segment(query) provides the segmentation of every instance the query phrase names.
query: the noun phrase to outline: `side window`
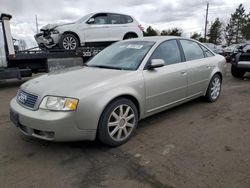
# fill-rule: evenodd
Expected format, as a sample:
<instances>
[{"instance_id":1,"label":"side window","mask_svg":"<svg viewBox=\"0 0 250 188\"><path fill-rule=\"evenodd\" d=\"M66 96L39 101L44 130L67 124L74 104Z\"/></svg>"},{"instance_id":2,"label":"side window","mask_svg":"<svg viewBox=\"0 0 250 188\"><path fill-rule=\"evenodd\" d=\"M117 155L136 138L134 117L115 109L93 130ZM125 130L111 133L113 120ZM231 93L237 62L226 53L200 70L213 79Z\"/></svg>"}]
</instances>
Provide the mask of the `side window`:
<instances>
[{"instance_id":1,"label":"side window","mask_svg":"<svg viewBox=\"0 0 250 188\"><path fill-rule=\"evenodd\" d=\"M121 15L115 14L110 14L110 24L121 24L122 23L121 19Z\"/></svg>"},{"instance_id":2,"label":"side window","mask_svg":"<svg viewBox=\"0 0 250 188\"><path fill-rule=\"evenodd\" d=\"M123 17L124 23L132 23L133 21L133 20L130 16L124 15Z\"/></svg>"},{"instance_id":3,"label":"side window","mask_svg":"<svg viewBox=\"0 0 250 188\"><path fill-rule=\"evenodd\" d=\"M215 56L211 53L213 52L211 52L205 47L201 45L200 45L202 49L203 50L206 57L210 57Z\"/></svg>"},{"instance_id":4,"label":"side window","mask_svg":"<svg viewBox=\"0 0 250 188\"><path fill-rule=\"evenodd\" d=\"M174 64L177 63L181 62L181 56L178 45L176 40L169 40L159 45L153 53L150 59L162 59L164 60L166 65Z\"/></svg>"},{"instance_id":5,"label":"side window","mask_svg":"<svg viewBox=\"0 0 250 188\"><path fill-rule=\"evenodd\" d=\"M181 44L185 55L186 61L194 60L204 58L204 54L202 49L201 48L198 44L198 43L192 41L186 40L180 40L180 42Z\"/></svg>"},{"instance_id":6,"label":"side window","mask_svg":"<svg viewBox=\"0 0 250 188\"><path fill-rule=\"evenodd\" d=\"M108 24L108 18L107 14L98 14L93 17L94 19L95 17L95 22L92 24L102 24L100 25L104 24Z\"/></svg>"}]
</instances>

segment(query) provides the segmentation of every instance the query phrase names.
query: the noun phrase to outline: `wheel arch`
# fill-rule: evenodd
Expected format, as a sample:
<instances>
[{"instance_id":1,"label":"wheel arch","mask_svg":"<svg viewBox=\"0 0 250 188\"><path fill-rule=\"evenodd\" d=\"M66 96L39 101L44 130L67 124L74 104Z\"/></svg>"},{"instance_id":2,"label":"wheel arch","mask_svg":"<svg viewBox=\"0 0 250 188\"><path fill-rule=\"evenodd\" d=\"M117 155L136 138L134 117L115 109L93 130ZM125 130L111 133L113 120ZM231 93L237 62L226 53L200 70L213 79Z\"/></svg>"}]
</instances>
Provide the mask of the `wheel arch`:
<instances>
[{"instance_id":1,"label":"wheel arch","mask_svg":"<svg viewBox=\"0 0 250 188\"><path fill-rule=\"evenodd\" d=\"M222 82L223 80L223 76L221 72L219 71L218 71L214 73L215 76L217 73L220 77Z\"/></svg>"},{"instance_id":2,"label":"wheel arch","mask_svg":"<svg viewBox=\"0 0 250 188\"><path fill-rule=\"evenodd\" d=\"M67 31L63 32L62 36L66 34L70 34L74 35L77 39L79 43L80 46L81 43L80 38L77 33L76 33L72 31Z\"/></svg>"},{"instance_id":3,"label":"wheel arch","mask_svg":"<svg viewBox=\"0 0 250 188\"><path fill-rule=\"evenodd\" d=\"M210 82L214 75L217 74L220 76L221 80L223 80L223 73L219 68L215 68L211 73L210 75L209 82Z\"/></svg>"},{"instance_id":4,"label":"wheel arch","mask_svg":"<svg viewBox=\"0 0 250 188\"><path fill-rule=\"evenodd\" d=\"M120 94L122 95L118 95L109 100L102 111L102 114L108 106L109 105L114 101L119 99L120 98L124 98L129 100L133 102L136 107L138 111L138 117L139 115L138 119L140 119L141 113L140 115L141 111L141 107L138 99L134 96L130 94Z\"/></svg>"},{"instance_id":5,"label":"wheel arch","mask_svg":"<svg viewBox=\"0 0 250 188\"><path fill-rule=\"evenodd\" d=\"M213 78L214 75L218 74L220 77L222 82L223 80L223 74L219 69L215 69L210 75L210 76L206 85L206 87L203 95L206 95L206 93L212 78Z\"/></svg>"},{"instance_id":6,"label":"wheel arch","mask_svg":"<svg viewBox=\"0 0 250 188\"><path fill-rule=\"evenodd\" d=\"M137 33L132 31L128 31L130 32L125 33L123 37L124 40L126 36L130 34L136 36L138 38L139 37Z\"/></svg>"}]
</instances>

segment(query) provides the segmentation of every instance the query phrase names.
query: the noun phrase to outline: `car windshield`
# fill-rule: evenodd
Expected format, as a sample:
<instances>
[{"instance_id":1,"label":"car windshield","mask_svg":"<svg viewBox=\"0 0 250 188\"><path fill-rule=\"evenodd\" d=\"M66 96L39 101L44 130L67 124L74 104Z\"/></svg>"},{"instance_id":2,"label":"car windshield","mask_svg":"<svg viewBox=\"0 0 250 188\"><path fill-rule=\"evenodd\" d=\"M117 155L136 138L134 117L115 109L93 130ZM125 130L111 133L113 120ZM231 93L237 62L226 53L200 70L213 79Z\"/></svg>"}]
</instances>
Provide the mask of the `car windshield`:
<instances>
[{"instance_id":1,"label":"car windshield","mask_svg":"<svg viewBox=\"0 0 250 188\"><path fill-rule=\"evenodd\" d=\"M145 56L154 44L154 42L144 41L128 41L124 42L119 42L112 45L103 50L87 63L86 65L92 67L107 68L111 69L130 70L135 70L138 68Z\"/></svg>"},{"instance_id":2,"label":"car windshield","mask_svg":"<svg viewBox=\"0 0 250 188\"><path fill-rule=\"evenodd\" d=\"M239 47L239 44L234 44L232 45L231 45L225 48L225 49L232 50Z\"/></svg>"},{"instance_id":3,"label":"car windshield","mask_svg":"<svg viewBox=\"0 0 250 188\"><path fill-rule=\"evenodd\" d=\"M88 14L84 16L75 22L80 23L87 21L88 17L89 19L92 14Z\"/></svg>"}]
</instances>

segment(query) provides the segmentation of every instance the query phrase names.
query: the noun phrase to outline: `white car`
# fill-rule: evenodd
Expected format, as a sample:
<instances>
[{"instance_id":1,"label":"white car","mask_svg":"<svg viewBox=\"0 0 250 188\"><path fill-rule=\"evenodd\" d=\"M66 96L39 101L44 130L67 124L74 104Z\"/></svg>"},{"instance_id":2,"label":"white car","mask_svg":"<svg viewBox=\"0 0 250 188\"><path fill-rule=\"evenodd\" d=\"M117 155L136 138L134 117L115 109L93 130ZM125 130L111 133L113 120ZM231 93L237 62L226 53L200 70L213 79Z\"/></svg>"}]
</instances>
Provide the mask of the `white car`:
<instances>
[{"instance_id":1,"label":"white car","mask_svg":"<svg viewBox=\"0 0 250 188\"><path fill-rule=\"evenodd\" d=\"M89 43L112 42L132 38L143 37L143 29L139 23L131 16L122 14L112 13L93 13L87 15L83 17L77 21L72 23L62 24L49 24L41 28L41 33L36 34L35 38L40 48L45 48L43 47L50 49L55 47L59 47L66 50L74 50L81 46L85 46Z\"/></svg>"}]
</instances>

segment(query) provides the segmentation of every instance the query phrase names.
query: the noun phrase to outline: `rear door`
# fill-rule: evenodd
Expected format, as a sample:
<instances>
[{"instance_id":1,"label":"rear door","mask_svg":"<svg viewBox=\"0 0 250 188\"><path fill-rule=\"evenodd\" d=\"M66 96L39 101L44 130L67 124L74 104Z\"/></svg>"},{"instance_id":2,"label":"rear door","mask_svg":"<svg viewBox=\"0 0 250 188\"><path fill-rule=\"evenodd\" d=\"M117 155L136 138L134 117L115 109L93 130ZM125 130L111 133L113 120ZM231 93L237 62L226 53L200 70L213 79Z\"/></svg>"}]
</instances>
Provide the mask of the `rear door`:
<instances>
[{"instance_id":1,"label":"rear door","mask_svg":"<svg viewBox=\"0 0 250 188\"><path fill-rule=\"evenodd\" d=\"M207 56L200 45L197 42L183 39L179 41L182 47L186 61L188 70L187 73L188 83L188 87L187 96L190 97L194 97L200 95L206 90L212 70L213 55L210 51L211 56L209 57L205 57ZM209 50L207 53L209 54Z\"/></svg>"},{"instance_id":2,"label":"rear door","mask_svg":"<svg viewBox=\"0 0 250 188\"><path fill-rule=\"evenodd\" d=\"M146 113L150 113L170 106L185 99L187 90L187 67L185 62L183 62L179 48L176 40L168 40L159 45L154 52L149 60L154 59L163 59L165 62L165 66L151 70L144 70L143 72L145 83L146 96L146 100L145 105Z\"/></svg>"},{"instance_id":3,"label":"rear door","mask_svg":"<svg viewBox=\"0 0 250 188\"><path fill-rule=\"evenodd\" d=\"M122 39L122 36L124 32L124 28L125 26L124 21L122 15L118 14L108 14L109 22L107 26L108 26L108 32L107 39L110 41L117 41Z\"/></svg>"}]
</instances>

